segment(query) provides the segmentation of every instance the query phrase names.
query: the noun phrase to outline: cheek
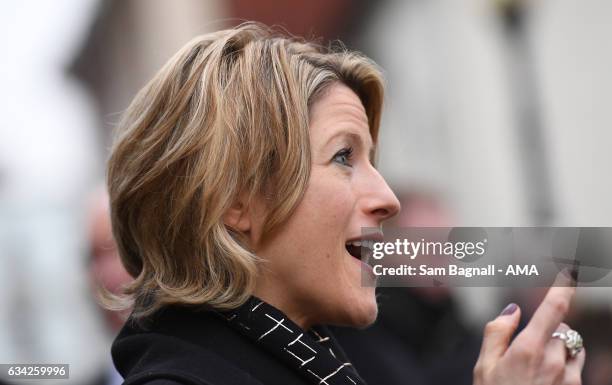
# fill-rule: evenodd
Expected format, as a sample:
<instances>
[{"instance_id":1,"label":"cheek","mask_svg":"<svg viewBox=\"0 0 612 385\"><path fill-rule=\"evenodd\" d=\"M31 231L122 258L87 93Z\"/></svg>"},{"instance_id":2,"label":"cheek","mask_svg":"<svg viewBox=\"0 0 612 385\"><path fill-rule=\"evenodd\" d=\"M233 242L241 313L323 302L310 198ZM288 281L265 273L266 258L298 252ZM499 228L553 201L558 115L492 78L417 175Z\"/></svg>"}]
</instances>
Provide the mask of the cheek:
<instances>
[{"instance_id":1,"label":"cheek","mask_svg":"<svg viewBox=\"0 0 612 385\"><path fill-rule=\"evenodd\" d=\"M312 270L319 274L323 274L325 270L329 271L335 265L340 265L341 261L338 251L344 251L344 242L348 234L349 225L354 207L351 191L336 180L319 179L316 183L312 183L306 193L296 213L296 218L301 218L294 225L295 243L300 245L304 255L308 255L309 261L302 261L309 264Z\"/></svg>"},{"instance_id":2,"label":"cheek","mask_svg":"<svg viewBox=\"0 0 612 385\"><path fill-rule=\"evenodd\" d=\"M348 181L346 175L332 175L328 178L319 177L316 182L311 185L303 202L303 217L309 223L304 225L304 229L308 228L309 239L316 244L311 246L308 254L311 259L311 270L317 274L319 286L343 296L353 294L355 283L355 275L359 273L359 265L355 264L346 253L345 242L352 227L351 222L355 216L356 204L356 199L349 180Z\"/></svg>"},{"instance_id":3,"label":"cheek","mask_svg":"<svg viewBox=\"0 0 612 385\"><path fill-rule=\"evenodd\" d=\"M313 168L309 184L302 199L288 221L282 228L282 232L279 237L269 243L273 250L260 250L265 254L275 255L277 272L291 279L294 283L307 281L310 285L314 281L320 281L324 277L337 273L342 261L338 253L344 251L344 242L348 233L349 225L354 207L354 198L348 181L345 176L339 175L326 169L319 169Z\"/></svg>"},{"instance_id":4,"label":"cheek","mask_svg":"<svg viewBox=\"0 0 612 385\"><path fill-rule=\"evenodd\" d=\"M318 175L313 172L312 182L306 192L303 202L303 209L310 214L310 220L320 226L338 226L338 224L343 224L343 228L338 230L345 231L348 227L348 223L355 207L355 198L350 184L350 180L344 175L328 172L328 175ZM323 227L321 233L326 235L326 231L333 230L329 227Z\"/></svg>"}]
</instances>

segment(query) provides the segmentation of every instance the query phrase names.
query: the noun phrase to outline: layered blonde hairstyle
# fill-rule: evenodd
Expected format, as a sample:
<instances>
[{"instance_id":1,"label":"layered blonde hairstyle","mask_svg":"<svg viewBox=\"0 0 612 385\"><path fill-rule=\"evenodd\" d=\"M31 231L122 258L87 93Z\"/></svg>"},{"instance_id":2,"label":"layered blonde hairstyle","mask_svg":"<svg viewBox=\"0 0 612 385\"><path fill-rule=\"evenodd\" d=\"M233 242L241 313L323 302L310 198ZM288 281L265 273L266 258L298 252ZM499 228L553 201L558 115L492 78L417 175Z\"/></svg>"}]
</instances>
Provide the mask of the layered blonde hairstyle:
<instances>
[{"instance_id":1,"label":"layered blonde hairstyle","mask_svg":"<svg viewBox=\"0 0 612 385\"><path fill-rule=\"evenodd\" d=\"M368 117L372 138L376 143L382 106L383 88L381 73L373 62L360 54L341 48L328 48L283 34L257 23L246 23L237 27L196 37L177 52L136 96L120 121L108 165L107 176L113 231L124 266L134 278L122 296L124 306L134 306L133 317L147 316L167 304L203 305L223 310L239 306L252 294L260 262L240 233L224 225L223 215L239 197L247 196L247 203L256 197L265 197L266 211L263 234L269 236L286 221L303 196L310 174L309 109L315 99L333 82L343 82L360 97Z\"/></svg>"}]
</instances>

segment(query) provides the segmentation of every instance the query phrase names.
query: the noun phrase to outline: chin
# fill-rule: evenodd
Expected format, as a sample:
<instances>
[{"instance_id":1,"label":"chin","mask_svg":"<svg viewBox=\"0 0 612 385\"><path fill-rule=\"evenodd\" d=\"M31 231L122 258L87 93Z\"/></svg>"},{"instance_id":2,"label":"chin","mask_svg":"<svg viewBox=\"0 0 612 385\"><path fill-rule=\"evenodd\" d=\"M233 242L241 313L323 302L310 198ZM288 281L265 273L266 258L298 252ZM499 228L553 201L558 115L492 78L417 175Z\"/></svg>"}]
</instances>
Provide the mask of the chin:
<instances>
[{"instance_id":1,"label":"chin","mask_svg":"<svg viewBox=\"0 0 612 385\"><path fill-rule=\"evenodd\" d=\"M374 311L359 318L356 318L355 321L350 326L357 329L364 329L370 326L376 322L378 312Z\"/></svg>"},{"instance_id":2,"label":"chin","mask_svg":"<svg viewBox=\"0 0 612 385\"><path fill-rule=\"evenodd\" d=\"M376 321L378 313L378 308L375 296L373 294L368 296L368 298L364 298L359 301L353 302L347 302L350 304L354 304L348 309L348 321L346 326L362 329L372 325Z\"/></svg>"}]
</instances>

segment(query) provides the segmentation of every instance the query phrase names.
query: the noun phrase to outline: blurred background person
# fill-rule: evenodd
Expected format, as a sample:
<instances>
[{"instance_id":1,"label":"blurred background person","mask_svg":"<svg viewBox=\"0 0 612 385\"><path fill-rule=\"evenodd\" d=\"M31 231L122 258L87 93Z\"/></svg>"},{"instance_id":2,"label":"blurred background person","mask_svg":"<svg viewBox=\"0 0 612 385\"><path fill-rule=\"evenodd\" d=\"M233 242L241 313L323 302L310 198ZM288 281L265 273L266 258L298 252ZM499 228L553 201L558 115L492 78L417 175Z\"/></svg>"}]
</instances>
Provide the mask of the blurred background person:
<instances>
[{"instance_id":1,"label":"blurred background person","mask_svg":"<svg viewBox=\"0 0 612 385\"><path fill-rule=\"evenodd\" d=\"M121 287L130 282L132 278L122 265L112 233L108 195L104 186L100 186L91 196L89 229L90 251L89 270L93 294L96 298L100 293L100 289L106 290L112 294L117 295L121 293ZM129 311L110 311L100 306L100 315L104 318L109 338L114 338L122 327L129 314ZM97 375L93 375L90 385L118 385L122 383L123 379L114 367L109 354L106 358L106 366L101 369Z\"/></svg>"}]
</instances>

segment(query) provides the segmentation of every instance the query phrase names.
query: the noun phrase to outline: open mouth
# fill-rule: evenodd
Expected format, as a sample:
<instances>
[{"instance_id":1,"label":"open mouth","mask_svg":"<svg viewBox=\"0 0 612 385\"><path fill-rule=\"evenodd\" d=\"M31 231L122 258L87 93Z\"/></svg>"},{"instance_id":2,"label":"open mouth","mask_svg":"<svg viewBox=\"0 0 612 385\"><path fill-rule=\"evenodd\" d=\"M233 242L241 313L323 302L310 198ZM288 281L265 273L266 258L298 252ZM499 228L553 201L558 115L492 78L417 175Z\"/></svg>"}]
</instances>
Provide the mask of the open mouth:
<instances>
[{"instance_id":1,"label":"open mouth","mask_svg":"<svg viewBox=\"0 0 612 385\"><path fill-rule=\"evenodd\" d=\"M362 261L367 261L373 247L374 241L370 240L356 240L354 241L350 241L346 242L345 247L348 253L355 258Z\"/></svg>"},{"instance_id":2,"label":"open mouth","mask_svg":"<svg viewBox=\"0 0 612 385\"><path fill-rule=\"evenodd\" d=\"M370 233L357 236L353 237L349 239L345 242L345 247L347 251L350 255L358 260L363 262L367 264L371 257L373 253L374 245L377 242L381 242L385 239L382 232L370 232Z\"/></svg>"}]
</instances>

